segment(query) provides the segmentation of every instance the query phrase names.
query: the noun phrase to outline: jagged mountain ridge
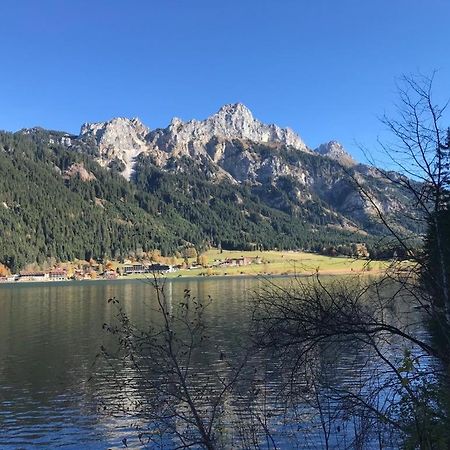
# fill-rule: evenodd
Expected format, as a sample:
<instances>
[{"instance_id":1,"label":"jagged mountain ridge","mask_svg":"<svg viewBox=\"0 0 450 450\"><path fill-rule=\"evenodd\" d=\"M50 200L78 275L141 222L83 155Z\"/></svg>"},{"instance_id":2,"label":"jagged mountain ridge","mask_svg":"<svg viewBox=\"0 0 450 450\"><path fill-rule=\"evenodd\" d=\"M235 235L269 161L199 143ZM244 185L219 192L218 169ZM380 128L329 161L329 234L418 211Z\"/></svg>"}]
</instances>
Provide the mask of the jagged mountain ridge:
<instances>
[{"instance_id":1,"label":"jagged mountain ridge","mask_svg":"<svg viewBox=\"0 0 450 450\"><path fill-rule=\"evenodd\" d=\"M141 169L142 164L150 164L168 173L178 173L188 170L201 171L213 184L225 180L237 184L250 184L258 194L278 185L280 180L287 177L292 181L292 190L288 194L291 209L299 210L307 201L326 202L327 208L344 216L343 226L367 228L367 223L375 218L374 205L362 198L355 189L349 188L348 170L352 171L356 178L370 190L377 186L376 205L384 212L398 212L402 207L398 192L391 186L386 186L364 166L357 163L339 142L333 141L323 144L314 150L310 149L295 131L272 124L268 125L256 119L246 106L237 103L223 106L216 113L204 120L192 120L185 122L177 118L172 119L168 127L150 130L137 119L117 118L107 122L83 125L79 136L72 141L82 146L93 145L96 150L95 158L102 166L118 169L126 179L132 180L133 174ZM263 200L272 207L280 207L279 198L266 193ZM327 166L323 161L334 164L334 168L330 173L313 169L318 165ZM189 159L189 169L185 167Z\"/></svg>"},{"instance_id":2,"label":"jagged mountain ridge","mask_svg":"<svg viewBox=\"0 0 450 450\"><path fill-rule=\"evenodd\" d=\"M150 131L137 119L116 118L107 122L90 124L84 124L77 139L84 142L93 142L98 146L99 152L96 160L102 165L119 164L123 169L123 175L129 179L133 170L135 159L140 153L151 154L156 165L163 168L169 159L186 156L209 159L220 166L220 162L233 141L247 142L271 145L283 145L307 152L311 152L298 135L288 128L282 128L273 124L267 125L254 118L250 110L240 103L222 106L218 112L204 120L192 120L185 122L177 118L173 119L167 128Z\"/></svg>"},{"instance_id":3,"label":"jagged mountain ridge","mask_svg":"<svg viewBox=\"0 0 450 450\"><path fill-rule=\"evenodd\" d=\"M201 159L207 159L216 164L218 175L226 176L239 182L246 181L251 178L255 181L255 172L250 166L258 166L260 161L247 151L252 145L259 144L277 147L283 146L313 154L319 154L334 160L347 167L358 165L355 161L339 142L331 141L323 144L314 150L310 149L293 130L272 124L267 125L254 118L250 110L241 103L223 105L216 113L204 120L192 120L185 122L178 118L173 118L168 127L151 130L138 119L116 118L106 122L86 123L81 127L80 135L76 137L76 141L92 143L98 147L97 161L104 167L113 166L121 168L124 177L130 180L138 154L151 155L155 164L164 168L169 160L185 156ZM229 161L230 156L236 157L236 141L238 141L239 158ZM244 177L242 173L242 166L248 166L250 173Z\"/></svg>"},{"instance_id":4,"label":"jagged mountain ridge","mask_svg":"<svg viewBox=\"0 0 450 450\"><path fill-rule=\"evenodd\" d=\"M257 144L277 147L284 146L312 154L316 153L335 160L344 165L353 166L357 164L340 143L333 141L323 144L314 150L310 149L296 133L289 128L282 128L274 124L265 124L254 118L250 110L241 103L225 105L216 113L204 120L192 120L185 122L175 116L167 128L151 130L137 118L114 118L106 122L88 123L83 124L78 136L62 133L58 140L60 144L80 150L88 148L88 153L92 153L92 147L97 148L93 155L101 166L119 168L125 178L130 179L137 156L142 153L151 154L156 164L163 168L168 159L184 156L197 157L210 157L213 162L221 165L234 142L238 141L243 152L250 146ZM40 128L36 128L20 130L25 134L35 134ZM50 136L49 143L54 143L55 139Z\"/></svg>"}]
</instances>

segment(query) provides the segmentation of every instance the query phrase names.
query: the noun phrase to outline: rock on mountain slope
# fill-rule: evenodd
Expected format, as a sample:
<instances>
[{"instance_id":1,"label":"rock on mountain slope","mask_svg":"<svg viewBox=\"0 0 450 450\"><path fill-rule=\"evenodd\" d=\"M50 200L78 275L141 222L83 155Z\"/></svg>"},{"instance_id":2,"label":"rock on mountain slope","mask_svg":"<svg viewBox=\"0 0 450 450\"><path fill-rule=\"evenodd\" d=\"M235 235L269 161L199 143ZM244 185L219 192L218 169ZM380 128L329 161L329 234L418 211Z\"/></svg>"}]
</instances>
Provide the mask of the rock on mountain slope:
<instances>
[{"instance_id":1,"label":"rock on mountain slope","mask_svg":"<svg viewBox=\"0 0 450 450\"><path fill-rule=\"evenodd\" d=\"M276 125L267 125L254 118L250 110L242 104L224 105L217 113L202 121L193 120L185 122L175 117L167 129L155 130L149 137L149 141L152 147L174 154L180 154L191 155L204 152L212 140L229 141L237 140L268 144L281 144L301 150L308 151L307 147L298 135L288 128L281 128Z\"/></svg>"},{"instance_id":2,"label":"rock on mountain slope","mask_svg":"<svg viewBox=\"0 0 450 450\"><path fill-rule=\"evenodd\" d=\"M102 166L109 167L113 164L117 163L123 168L122 173L125 178L130 179L135 158L139 154L147 150L146 137L150 130L137 119L116 118L107 122L99 123L86 123L82 126L79 138L84 141L94 142L98 149L97 160Z\"/></svg>"},{"instance_id":3,"label":"rock on mountain slope","mask_svg":"<svg viewBox=\"0 0 450 450\"><path fill-rule=\"evenodd\" d=\"M355 166L357 163L352 157L344 148L339 142L334 141L330 141L330 142L320 145L315 151L319 154L335 160L344 166L349 167Z\"/></svg>"},{"instance_id":4,"label":"rock on mountain slope","mask_svg":"<svg viewBox=\"0 0 450 450\"><path fill-rule=\"evenodd\" d=\"M185 122L175 117L167 128L150 131L137 119L130 119L119 118L106 122L83 125L78 140L82 142L92 144L98 148L96 159L103 166L119 165L124 176L129 179L133 170L136 156L142 153L151 155L156 165L162 167L166 166L168 160L178 159L184 156L206 160L211 162L218 163L217 172L223 176L224 172L220 170L221 160L226 164L226 157L233 152L234 147L233 143L238 142L240 146L245 143L288 146L301 151L311 152L298 135L288 128L281 128L273 124L267 125L254 118L250 110L240 103L224 106L216 113L203 121L193 120ZM251 160L246 153L241 164L252 164Z\"/></svg>"},{"instance_id":5,"label":"rock on mountain slope","mask_svg":"<svg viewBox=\"0 0 450 450\"><path fill-rule=\"evenodd\" d=\"M375 170L356 163L338 142L332 141L320 146L313 152L296 133L288 128L265 124L254 118L250 110L240 103L223 106L218 112L204 120L192 120L185 122L177 118L173 119L167 128L156 129L151 131L137 119L118 118L107 122L83 125L79 136L61 135L59 143L69 149L92 156L103 166L121 173L125 178L134 182L148 172L148 167L172 174L182 174L193 177L205 177L209 183L228 182L232 184L245 186L266 205L288 213L306 217L315 208L315 216L334 217L334 222L345 228L360 228L369 229L376 216L375 203L384 213L397 214L402 210L403 194L384 179L378 177ZM374 196L374 204L360 196L351 179L352 176Z\"/></svg>"}]
</instances>

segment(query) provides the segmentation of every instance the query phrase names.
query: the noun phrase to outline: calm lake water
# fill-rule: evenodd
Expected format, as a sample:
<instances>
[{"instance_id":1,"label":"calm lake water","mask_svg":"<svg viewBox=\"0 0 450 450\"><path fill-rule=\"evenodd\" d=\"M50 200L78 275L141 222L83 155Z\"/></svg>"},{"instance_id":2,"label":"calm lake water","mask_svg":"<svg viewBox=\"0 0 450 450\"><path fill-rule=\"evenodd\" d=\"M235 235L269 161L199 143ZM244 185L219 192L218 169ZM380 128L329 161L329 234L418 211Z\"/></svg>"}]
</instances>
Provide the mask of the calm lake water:
<instances>
[{"instance_id":1,"label":"calm lake water","mask_svg":"<svg viewBox=\"0 0 450 450\"><path fill-rule=\"evenodd\" d=\"M0 449L29 449L40 448L93 449L124 448L122 439L127 438L128 448L139 448L132 423L125 418L115 418L98 412L98 398L113 402L115 385L100 373L106 368L94 362L100 347L108 337L102 329L103 323L111 321L112 309L106 300L112 296L120 299L131 318L143 324L153 313L151 306L155 303L154 291L146 282L132 281L5 285L0 286ZM191 290L192 295L202 298L213 297L213 302L207 309L207 318L214 347L209 349L208 364L220 364L219 348L226 352L236 352L249 339L246 333L250 319L248 306L248 294L261 286L261 281L245 278L178 280L166 284L167 299L175 302L181 298L185 289ZM357 347L342 356L340 377L345 378L351 374L359 357ZM320 442L304 442L299 448L321 448ZM199 370L201 376L201 360Z\"/></svg>"}]
</instances>

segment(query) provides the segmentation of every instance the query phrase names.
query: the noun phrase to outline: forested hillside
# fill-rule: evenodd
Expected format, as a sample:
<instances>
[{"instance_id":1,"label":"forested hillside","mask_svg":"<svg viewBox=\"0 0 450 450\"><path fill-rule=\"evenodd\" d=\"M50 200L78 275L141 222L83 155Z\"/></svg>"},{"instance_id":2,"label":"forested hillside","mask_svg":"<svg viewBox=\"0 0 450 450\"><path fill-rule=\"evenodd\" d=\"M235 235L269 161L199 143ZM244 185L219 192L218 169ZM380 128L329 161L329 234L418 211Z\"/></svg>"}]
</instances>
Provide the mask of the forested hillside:
<instances>
[{"instance_id":1,"label":"forested hillside","mask_svg":"<svg viewBox=\"0 0 450 450\"><path fill-rule=\"evenodd\" d=\"M0 133L0 261L14 271L31 262L41 263L52 257L59 260L121 258L136 252L157 249L167 256L192 245L201 250L211 245L230 249L267 248L320 250L326 246L367 241L370 245L371 239L365 234L343 229L341 225L342 218L316 198L304 203L303 207L293 209L289 197L294 181L288 177L282 178L269 187L257 187L244 184L237 185L226 179L214 183L188 159L176 162L185 165L186 170L171 173L154 166L145 155L140 156L131 183L114 170L102 167L92 159L96 152L95 148L63 145L65 133L35 129L30 132Z\"/></svg>"},{"instance_id":2,"label":"forested hillside","mask_svg":"<svg viewBox=\"0 0 450 450\"><path fill-rule=\"evenodd\" d=\"M58 146L51 148L32 141L28 135L1 133L0 138L0 260L14 271L29 262L43 262L46 258L53 257L63 260L98 258L124 255L144 245L149 248L165 246L172 249L181 244L183 237L196 236L196 228L185 222L176 234L169 221L164 222L157 214L150 214L139 207L139 198L146 199L145 194L138 196L131 185L121 177L101 168L86 157L73 152L69 152ZM82 165L96 177L84 182L78 173L64 174L75 162ZM155 205L148 199L147 203L150 213Z\"/></svg>"}]
</instances>

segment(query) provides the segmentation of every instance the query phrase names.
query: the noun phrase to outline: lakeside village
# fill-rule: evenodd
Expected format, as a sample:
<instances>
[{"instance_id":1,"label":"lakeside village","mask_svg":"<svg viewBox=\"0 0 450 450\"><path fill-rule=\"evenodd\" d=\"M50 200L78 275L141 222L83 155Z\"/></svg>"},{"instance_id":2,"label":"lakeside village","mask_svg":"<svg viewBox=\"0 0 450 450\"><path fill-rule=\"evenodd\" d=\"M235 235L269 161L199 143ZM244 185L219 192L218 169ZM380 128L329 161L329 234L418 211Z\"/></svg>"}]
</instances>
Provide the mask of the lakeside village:
<instances>
[{"instance_id":1,"label":"lakeside village","mask_svg":"<svg viewBox=\"0 0 450 450\"><path fill-rule=\"evenodd\" d=\"M199 258L193 262L189 262L187 258L180 264L166 264L161 262L147 261L133 262L129 260L125 260L122 264L110 262L104 264L91 260L90 262L84 261L77 263L68 263L55 266L47 270L40 270L26 269L21 271L17 274L7 274L4 270L0 272L0 282L50 282L76 280L89 280L100 279L109 280L122 279L132 275L160 274L162 275L179 271L183 269L186 270L204 268L238 267L253 264L262 264L262 258L258 256L252 257L241 256L232 258L216 259L209 265L205 259Z\"/></svg>"}]
</instances>

